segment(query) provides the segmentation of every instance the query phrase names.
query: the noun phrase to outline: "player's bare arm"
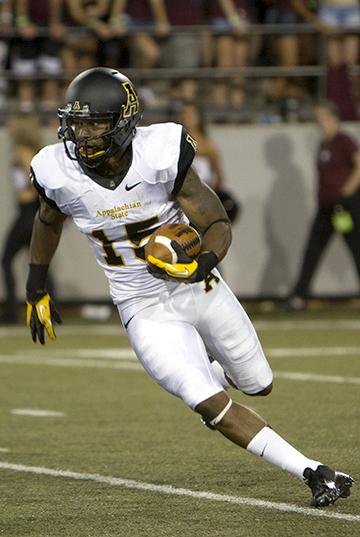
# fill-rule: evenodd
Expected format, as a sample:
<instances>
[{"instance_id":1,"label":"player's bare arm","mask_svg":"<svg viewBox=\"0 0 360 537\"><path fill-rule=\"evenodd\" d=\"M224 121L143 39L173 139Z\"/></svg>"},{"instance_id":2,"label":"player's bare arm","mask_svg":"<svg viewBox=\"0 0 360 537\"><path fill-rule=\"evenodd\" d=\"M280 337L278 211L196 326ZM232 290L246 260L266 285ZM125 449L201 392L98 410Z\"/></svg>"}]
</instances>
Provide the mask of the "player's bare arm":
<instances>
[{"instance_id":1,"label":"player's bare arm","mask_svg":"<svg viewBox=\"0 0 360 537\"><path fill-rule=\"evenodd\" d=\"M224 208L219 199L212 189L202 182L192 166L186 176L181 189L176 198L183 211L192 223L203 231L202 251L213 251L216 255L219 261L223 259L231 243L232 235L231 230L231 226Z\"/></svg>"},{"instance_id":2,"label":"player's bare arm","mask_svg":"<svg viewBox=\"0 0 360 537\"><path fill-rule=\"evenodd\" d=\"M180 190L174 197L185 214L194 225L201 230L203 235L202 244L202 251L195 261L185 254L181 247L173 240L172 245L177 255L177 263L170 264L154 258L150 259L148 270L156 277L163 279L174 279L188 283L195 283L207 279L213 269L225 255L231 243L231 226L225 211L219 199L211 189L201 181L194 169L190 167L186 175Z\"/></svg>"},{"instance_id":3,"label":"player's bare arm","mask_svg":"<svg viewBox=\"0 0 360 537\"><path fill-rule=\"evenodd\" d=\"M61 318L57 310L46 289L46 282L49 264L58 246L62 231L63 223L66 216L50 207L41 197L39 210L34 220L34 224L30 248L30 268L26 287L27 301L27 324L31 331L33 342L39 340L41 344L45 344L45 338L44 331L46 331L50 339L54 340L56 338L53 326L54 322L61 323Z\"/></svg>"},{"instance_id":4,"label":"player's bare arm","mask_svg":"<svg viewBox=\"0 0 360 537\"><path fill-rule=\"evenodd\" d=\"M38 265L49 265L59 243L62 231L63 224L66 216L50 207L45 201L40 198L40 209L35 217L30 249L30 263Z\"/></svg>"}]
</instances>

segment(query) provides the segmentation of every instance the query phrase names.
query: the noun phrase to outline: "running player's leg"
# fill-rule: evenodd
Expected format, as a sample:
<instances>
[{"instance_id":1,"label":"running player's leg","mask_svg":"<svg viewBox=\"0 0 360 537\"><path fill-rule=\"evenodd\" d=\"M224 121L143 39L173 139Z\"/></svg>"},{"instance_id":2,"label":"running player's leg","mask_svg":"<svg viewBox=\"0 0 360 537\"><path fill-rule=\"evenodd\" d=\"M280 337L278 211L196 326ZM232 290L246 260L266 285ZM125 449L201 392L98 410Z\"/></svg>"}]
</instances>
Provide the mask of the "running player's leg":
<instances>
[{"instance_id":1,"label":"running player's leg","mask_svg":"<svg viewBox=\"0 0 360 537\"><path fill-rule=\"evenodd\" d=\"M343 474L336 473L316 460L307 458L282 438L267 424L265 420L243 405L231 401L224 391L197 405L196 409L210 425L236 444L259 456L301 479L306 479L313 492L313 505L324 506L350 494L351 478ZM202 312L197 327L211 356L221 363L238 388L249 395L267 395L272 389L272 373L252 324L236 298L221 279L208 294L201 295L200 286L197 290L197 304Z\"/></svg>"},{"instance_id":2,"label":"running player's leg","mask_svg":"<svg viewBox=\"0 0 360 537\"><path fill-rule=\"evenodd\" d=\"M238 389L249 395L266 395L271 392L272 382L272 372L264 353L253 325L241 305L226 284L221 280L217 283L213 283L211 290L207 292L199 286L196 299L202 312L196 325L199 332L211 357L221 365L231 381Z\"/></svg>"},{"instance_id":3,"label":"running player's leg","mask_svg":"<svg viewBox=\"0 0 360 537\"><path fill-rule=\"evenodd\" d=\"M162 308L151 307L143 310L134 316L127 327L127 333L134 351L144 368L154 380L170 393L181 398L193 410L198 404L224 390L212 372L204 344L196 329L190 324L174 317L174 320L162 319Z\"/></svg>"}]
</instances>

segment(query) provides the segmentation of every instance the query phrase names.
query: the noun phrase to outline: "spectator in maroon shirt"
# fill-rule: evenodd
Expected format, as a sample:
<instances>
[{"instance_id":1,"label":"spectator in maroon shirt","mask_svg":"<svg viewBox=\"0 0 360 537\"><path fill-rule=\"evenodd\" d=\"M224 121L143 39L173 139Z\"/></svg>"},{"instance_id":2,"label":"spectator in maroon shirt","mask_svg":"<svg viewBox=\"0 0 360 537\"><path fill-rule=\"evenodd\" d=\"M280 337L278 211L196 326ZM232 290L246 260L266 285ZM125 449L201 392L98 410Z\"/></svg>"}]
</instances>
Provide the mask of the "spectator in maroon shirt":
<instances>
[{"instance_id":1,"label":"spectator in maroon shirt","mask_svg":"<svg viewBox=\"0 0 360 537\"><path fill-rule=\"evenodd\" d=\"M201 25L204 23L203 0L183 0L179 1L169 0L165 0L166 11L171 28L170 35L163 48L161 62L163 67L174 67L186 69L199 67L201 60L201 35L197 32L195 33L190 31L178 32L173 31L178 26L184 27ZM188 101L192 101L196 99L197 91L197 82L193 79L187 78L174 81L173 88L173 97Z\"/></svg>"},{"instance_id":2,"label":"spectator in maroon shirt","mask_svg":"<svg viewBox=\"0 0 360 537\"><path fill-rule=\"evenodd\" d=\"M62 56L65 71L72 72L77 72L86 70L100 64L107 66L127 66L128 58L127 30L123 14L126 0L62 0L64 4L64 23L75 30L66 34L63 41Z\"/></svg>"},{"instance_id":3,"label":"spectator in maroon shirt","mask_svg":"<svg viewBox=\"0 0 360 537\"><path fill-rule=\"evenodd\" d=\"M117 2L122 4L123 16L123 20L127 28L137 27L141 27L143 30L135 32L131 40L132 55L131 62L136 68L150 68L158 66L160 59L162 39L169 35L170 27L165 7L164 0L137 0L136 2L128 0L121 0Z\"/></svg>"},{"instance_id":4,"label":"spectator in maroon shirt","mask_svg":"<svg viewBox=\"0 0 360 537\"><path fill-rule=\"evenodd\" d=\"M350 67L358 63L359 55L359 41L360 7L358 0L321 0L317 2L318 6L317 12L312 12L303 0L292 0L294 7L303 17L305 21L315 26L327 38L324 42L326 46L327 64L327 98L337 104L342 120L358 120L358 115L354 87L356 80L350 74ZM343 36L342 30L346 30Z\"/></svg>"},{"instance_id":5,"label":"spectator in maroon shirt","mask_svg":"<svg viewBox=\"0 0 360 537\"><path fill-rule=\"evenodd\" d=\"M342 209L348 213L348 226L343 230L342 235L351 252L360 281L360 151L357 142L348 134L341 130L338 110L334 103L326 101L318 105L315 110L316 122L322 134L322 139L319 146L317 156L318 190L318 207L307 244L299 278L292 294L287 303L290 309L301 310L305 308L305 303L304 299L308 294L311 281L323 253L331 237L335 233L334 212Z\"/></svg>"}]
</instances>

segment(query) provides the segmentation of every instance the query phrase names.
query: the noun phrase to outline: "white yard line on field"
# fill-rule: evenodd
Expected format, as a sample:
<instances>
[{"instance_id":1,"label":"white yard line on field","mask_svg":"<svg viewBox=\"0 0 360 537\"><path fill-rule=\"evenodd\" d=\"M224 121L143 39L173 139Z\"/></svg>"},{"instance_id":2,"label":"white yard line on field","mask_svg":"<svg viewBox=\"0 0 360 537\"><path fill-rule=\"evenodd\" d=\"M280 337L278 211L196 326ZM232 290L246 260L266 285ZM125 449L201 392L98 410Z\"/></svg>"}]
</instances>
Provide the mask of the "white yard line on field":
<instances>
[{"instance_id":1,"label":"white yard line on field","mask_svg":"<svg viewBox=\"0 0 360 537\"><path fill-rule=\"evenodd\" d=\"M56 327L56 332L63 335L68 336L118 336L122 337L126 334L119 320L119 324L107 324L103 325L95 324L84 325L74 324ZM30 336L28 328L19 326L10 326L8 327L0 327L0 338L20 337L21 336L29 338Z\"/></svg>"},{"instance_id":2,"label":"white yard line on field","mask_svg":"<svg viewBox=\"0 0 360 537\"><path fill-rule=\"evenodd\" d=\"M0 363L20 365L38 365L60 367L90 368L109 369L132 370L143 370L142 366L136 362L108 361L102 360L75 358L76 359L68 358L49 358L48 355L42 357L38 355L0 355Z\"/></svg>"},{"instance_id":3,"label":"white yard line on field","mask_svg":"<svg viewBox=\"0 0 360 537\"><path fill-rule=\"evenodd\" d=\"M274 348L264 348L265 353L268 358L283 358L328 356L326 357L336 356L334 357L345 356L360 356L360 347L356 346L350 347L345 347L308 347ZM112 360L137 360L135 353L130 347L120 348L117 347L104 349L85 348L63 349L46 348L46 357L89 358ZM32 356L40 354L31 349L26 351L26 355ZM24 351L16 351L15 356L19 355L24 356Z\"/></svg>"},{"instance_id":4,"label":"white yard line on field","mask_svg":"<svg viewBox=\"0 0 360 537\"><path fill-rule=\"evenodd\" d=\"M62 357L90 358L114 360L137 360L136 356L133 350L129 347L121 348L115 347L113 348L100 349L88 348L62 349L55 349L47 350L47 356ZM23 351L19 351L15 353L17 354L25 355ZM26 354L31 353L29 354L34 355L34 351L27 351ZM40 353L36 353L37 357Z\"/></svg>"},{"instance_id":5,"label":"white yard line on field","mask_svg":"<svg viewBox=\"0 0 360 537\"><path fill-rule=\"evenodd\" d=\"M340 356L349 355L354 356L360 356L360 346L342 346L340 347L326 346L324 347L302 347L280 348L265 348L265 353L268 357L273 358L280 358L314 356Z\"/></svg>"},{"instance_id":6,"label":"white yard line on field","mask_svg":"<svg viewBox=\"0 0 360 537\"><path fill-rule=\"evenodd\" d=\"M331 511L326 511L300 507L292 504L273 502L252 498L219 494L206 491L194 491L190 489L179 488L171 485L159 485L145 482L95 474L82 473L69 471L55 470L43 467L28 466L24 465L5 462L0 462L0 469L46 476L71 479L85 481L91 481L124 488L164 494L183 497L190 497L196 499L229 503L271 510L294 513L312 517L329 518L351 522L360 522L360 516Z\"/></svg>"},{"instance_id":7,"label":"white yard line on field","mask_svg":"<svg viewBox=\"0 0 360 537\"><path fill-rule=\"evenodd\" d=\"M255 328L260 331L314 331L323 330L327 331L329 330L333 331L346 330L352 330L356 331L360 329L360 319L334 319L330 320L320 319L316 319L302 320L294 319L292 320L274 320L254 321Z\"/></svg>"},{"instance_id":8,"label":"white yard line on field","mask_svg":"<svg viewBox=\"0 0 360 537\"><path fill-rule=\"evenodd\" d=\"M296 372L274 371L274 377L280 379L300 381L312 381L324 383L349 384L360 385L360 377L350 377L334 375L326 375Z\"/></svg>"},{"instance_id":9,"label":"white yard line on field","mask_svg":"<svg viewBox=\"0 0 360 537\"><path fill-rule=\"evenodd\" d=\"M27 365L58 367L79 368L112 369L119 370L144 371L141 365L129 354L128 359L126 362L124 357L120 360L103 360L80 358L70 358L50 357L47 355L43 357L32 355L0 355L0 364ZM345 376L313 374L300 372L294 372L274 371L275 378L297 381L310 381L326 383L347 384L360 385L360 377L355 377Z\"/></svg>"},{"instance_id":10,"label":"white yard line on field","mask_svg":"<svg viewBox=\"0 0 360 537\"><path fill-rule=\"evenodd\" d=\"M293 358L307 356L360 356L360 347L291 347L287 348L281 347L269 347L264 349L265 353L268 358ZM46 349L46 356L56 358L60 357L79 358L95 358L99 360L137 360L136 356L133 350L129 347L122 348L112 347L114 348L100 349L93 348L89 349L85 348L75 349ZM44 351L40 353L29 350L25 352L23 350L15 352L15 356L25 356L36 357L40 356Z\"/></svg>"},{"instance_id":11,"label":"white yard line on field","mask_svg":"<svg viewBox=\"0 0 360 537\"><path fill-rule=\"evenodd\" d=\"M328 320L320 319L298 320L300 319L286 320L270 320L254 321L255 328L260 331L317 331L322 330L326 331L341 330L358 331L360 328L360 319L334 319ZM86 325L82 324L64 325L58 328L58 333L68 336L86 335L97 336L124 336L125 333L122 326L120 323L103 325L95 324L90 324ZM29 337L29 330L25 327L13 326L7 327L0 327L0 338L21 337Z\"/></svg>"},{"instance_id":12,"label":"white yard line on field","mask_svg":"<svg viewBox=\"0 0 360 537\"><path fill-rule=\"evenodd\" d=\"M44 410L36 409L24 408L21 408L17 409L13 409L11 410L11 414L21 416L43 417L63 417L65 413L58 411Z\"/></svg>"}]
</instances>

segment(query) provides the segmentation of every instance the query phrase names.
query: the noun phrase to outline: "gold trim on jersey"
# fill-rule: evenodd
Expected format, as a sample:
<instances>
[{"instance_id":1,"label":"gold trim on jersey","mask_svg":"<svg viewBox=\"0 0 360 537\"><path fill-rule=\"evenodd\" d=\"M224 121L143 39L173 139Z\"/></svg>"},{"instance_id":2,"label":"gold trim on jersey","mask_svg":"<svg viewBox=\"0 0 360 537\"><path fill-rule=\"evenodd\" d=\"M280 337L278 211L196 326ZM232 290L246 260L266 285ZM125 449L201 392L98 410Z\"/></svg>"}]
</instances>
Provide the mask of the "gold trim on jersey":
<instances>
[{"instance_id":1,"label":"gold trim on jersey","mask_svg":"<svg viewBox=\"0 0 360 537\"><path fill-rule=\"evenodd\" d=\"M197 143L195 139L188 133L187 133L186 137L186 141L192 146L195 152L197 151Z\"/></svg>"}]
</instances>

